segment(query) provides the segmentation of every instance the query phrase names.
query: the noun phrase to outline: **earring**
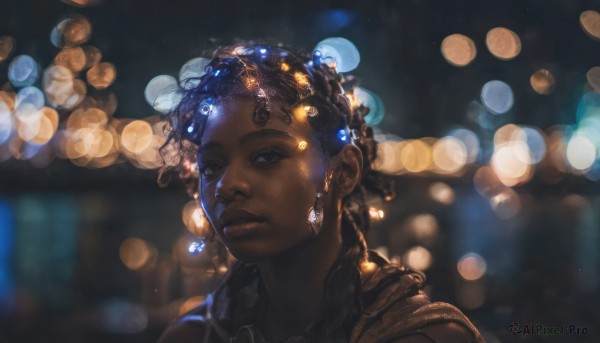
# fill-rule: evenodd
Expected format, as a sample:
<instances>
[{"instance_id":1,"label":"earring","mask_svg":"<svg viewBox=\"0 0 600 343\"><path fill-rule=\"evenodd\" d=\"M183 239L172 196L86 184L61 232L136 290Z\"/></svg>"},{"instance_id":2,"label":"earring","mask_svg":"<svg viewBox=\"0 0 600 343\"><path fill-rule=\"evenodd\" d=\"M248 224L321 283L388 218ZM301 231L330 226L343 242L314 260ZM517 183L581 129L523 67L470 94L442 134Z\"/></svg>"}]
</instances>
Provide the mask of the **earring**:
<instances>
[{"instance_id":1,"label":"earring","mask_svg":"<svg viewBox=\"0 0 600 343\"><path fill-rule=\"evenodd\" d=\"M318 235L322 227L323 213L323 209L325 200L323 194L319 192L316 196L315 202L308 215L308 223L314 235Z\"/></svg>"},{"instance_id":2,"label":"earring","mask_svg":"<svg viewBox=\"0 0 600 343\"><path fill-rule=\"evenodd\" d=\"M189 254L193 256L197 255L203 251L206 246L206 239L205 237L201 237L197 239L193 241L192 241L188 247L188 250Z\"/></svg>"}]
</instances>

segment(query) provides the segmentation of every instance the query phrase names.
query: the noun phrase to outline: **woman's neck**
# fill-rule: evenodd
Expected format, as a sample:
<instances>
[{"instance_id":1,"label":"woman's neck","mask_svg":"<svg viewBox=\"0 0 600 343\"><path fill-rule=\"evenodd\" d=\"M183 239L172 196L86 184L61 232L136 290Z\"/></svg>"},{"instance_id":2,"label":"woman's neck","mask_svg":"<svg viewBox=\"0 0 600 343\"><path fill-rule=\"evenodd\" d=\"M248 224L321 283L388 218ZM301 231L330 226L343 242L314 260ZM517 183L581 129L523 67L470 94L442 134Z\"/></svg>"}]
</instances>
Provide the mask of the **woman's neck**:
<instances>
[{"instance_id":1,"label":"woman's neck","mask_svg":"<svg viewBox=\"0 0 600 343\"><path fill-rule=\"evenodd\" d=\"M272 340L282 339L291 335L302 333L308 325L317 320L322 310L322 301L327 274L337 259L342 245L341 230L341 215L336 219L323 223L321 234L289 252L272 259L262 261L256 264L265 287L268 302L266 317L261 327L267 339Z\"/></svg>"}]
</instances>

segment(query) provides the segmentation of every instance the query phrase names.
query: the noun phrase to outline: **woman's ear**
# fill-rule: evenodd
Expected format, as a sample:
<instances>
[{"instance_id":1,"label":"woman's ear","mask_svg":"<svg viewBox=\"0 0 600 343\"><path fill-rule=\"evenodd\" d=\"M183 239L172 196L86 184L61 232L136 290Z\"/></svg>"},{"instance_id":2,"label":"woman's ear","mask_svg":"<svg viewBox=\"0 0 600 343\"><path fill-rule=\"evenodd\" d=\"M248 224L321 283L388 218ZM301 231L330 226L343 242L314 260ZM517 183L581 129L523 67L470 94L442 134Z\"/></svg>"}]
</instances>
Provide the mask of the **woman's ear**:
<instances>
[{"instance_id":1,"label":"woman's ear","mask_svg":"<svg viewBox=\"0 0 600 343\"><path fill-rule=\"evenodd\" d=\"M347 144L343 148L336 157L337 163L337 173L335 182L340 192L342 197L351 193L360 182L362 176L363 156L361 150L353 144Z\"/></svg>"}]
</instances>

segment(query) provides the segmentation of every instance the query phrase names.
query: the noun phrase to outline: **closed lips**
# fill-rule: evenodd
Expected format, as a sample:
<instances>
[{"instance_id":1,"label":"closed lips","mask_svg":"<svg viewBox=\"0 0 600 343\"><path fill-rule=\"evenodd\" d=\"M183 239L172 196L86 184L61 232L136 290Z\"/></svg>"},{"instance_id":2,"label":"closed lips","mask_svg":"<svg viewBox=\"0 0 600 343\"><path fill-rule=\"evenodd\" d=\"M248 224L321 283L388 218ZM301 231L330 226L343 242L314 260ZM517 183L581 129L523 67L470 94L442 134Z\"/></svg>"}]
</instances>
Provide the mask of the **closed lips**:
<instances>
[{"instance_id":1,"label":"closed lips","mask_svg":"<svg viewBox=\"0 0 600 343\"><path fill-rule=\"evenodd\" d=\"M221 223L223 227L228 226L245 223L252 222L259 222L264 221L264 218L252 212L246 210L240 209L229 209L224 211L219 217Z\"/></svg>"}]
</instances>

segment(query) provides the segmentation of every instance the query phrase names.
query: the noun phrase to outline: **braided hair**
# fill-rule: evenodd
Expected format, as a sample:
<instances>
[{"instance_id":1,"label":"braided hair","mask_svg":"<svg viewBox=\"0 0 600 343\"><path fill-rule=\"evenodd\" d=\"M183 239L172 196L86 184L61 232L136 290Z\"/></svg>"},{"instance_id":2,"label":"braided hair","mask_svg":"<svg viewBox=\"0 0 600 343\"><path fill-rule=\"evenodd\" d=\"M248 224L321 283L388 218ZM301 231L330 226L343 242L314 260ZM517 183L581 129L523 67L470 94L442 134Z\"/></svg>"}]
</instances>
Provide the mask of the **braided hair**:
<instances>
[{"instance_id":1,"label":"braided hair","mask_svg":"<svg viewBox=\"0 0 600 343\"><path fill-rule=\"evenodd\" d=\"M207 118L216 99L226 96L254 97L256 105L252 120L259 124L268 121L272 109L271 98L285 104L281 109L292 121L292 110L298 106L303 106L323 152L331 157L337 154L349 140L342 141L337 137L339 130L346 130L363 155L362 175L359 183L352 192L342 199L342 233L343 245L337 260L326 277L322 316L309 330L310 340L321 342L346 342L363 309L360 293L360 266L367 257L366 234L370 227L370 214L365 202L368 191L390 201L394 195L392 180L372 168L372 164L377 156L377 147L372 128L367 125L364 118L370 112L367 107L357 104L353 92L358 79L336 73L334 64L321 63L320 54L317 50L312 54L279 46L262 45L249 42L216 49L205 68L205 73L198 78L185 81L186 88L179 103L169 115L168 136L167 144L176 145L177 156L176 162L163 168L159 177L159 183L170 172L176 172L192 192L198 190L198 177L195 169L196 149L200 142ZM229 280L240 279L231 274Z\"/></svg>"}]
</instances>

